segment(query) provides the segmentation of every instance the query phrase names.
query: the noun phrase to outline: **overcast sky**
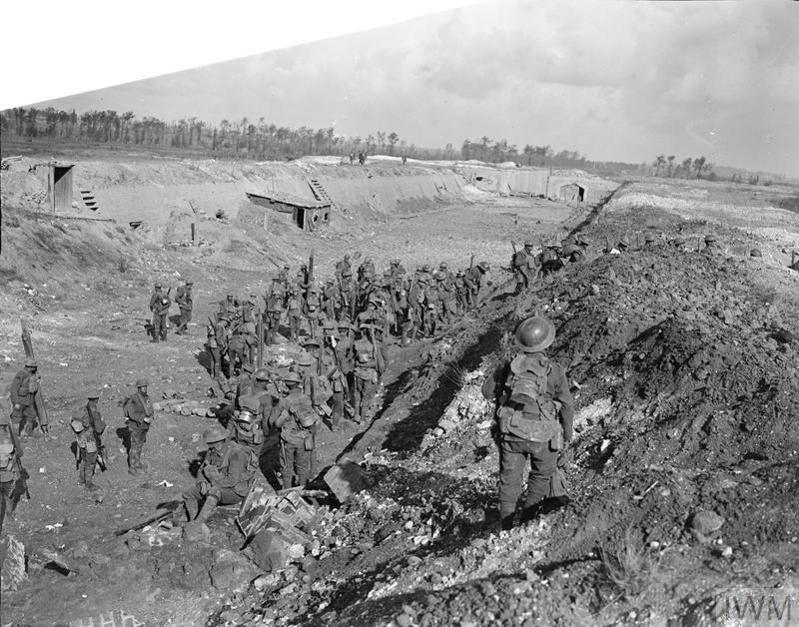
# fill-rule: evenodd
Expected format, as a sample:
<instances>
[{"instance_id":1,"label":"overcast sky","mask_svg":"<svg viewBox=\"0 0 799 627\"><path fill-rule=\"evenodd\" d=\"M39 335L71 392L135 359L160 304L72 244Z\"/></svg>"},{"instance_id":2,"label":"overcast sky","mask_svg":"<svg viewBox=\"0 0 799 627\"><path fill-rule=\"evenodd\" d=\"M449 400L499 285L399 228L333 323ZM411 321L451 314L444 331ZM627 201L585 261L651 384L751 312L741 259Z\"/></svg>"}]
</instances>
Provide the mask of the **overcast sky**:
<instances>
[{"instance_id":1,"label":"overcast sky","mask_svg":"<svg viewBox=\"0 0 799 627\"><path fill-rule=\"evenodd\" d=\"M335 127L337 133L364 136L377 130L394 131L409 143L432 147L453 143L458 149L465 138L487 136L517 144L547 144L556 149L578 150L593 159L635 162L650 161L657 155L705 156L714 163L799 175L799 5L786 2L598 2L501 0L462 8L366 32L232 61L48 102L59 108L128 110L169 120L195 116L210 122L264 119L281 126Z\"/></svg>"}]
</instances>

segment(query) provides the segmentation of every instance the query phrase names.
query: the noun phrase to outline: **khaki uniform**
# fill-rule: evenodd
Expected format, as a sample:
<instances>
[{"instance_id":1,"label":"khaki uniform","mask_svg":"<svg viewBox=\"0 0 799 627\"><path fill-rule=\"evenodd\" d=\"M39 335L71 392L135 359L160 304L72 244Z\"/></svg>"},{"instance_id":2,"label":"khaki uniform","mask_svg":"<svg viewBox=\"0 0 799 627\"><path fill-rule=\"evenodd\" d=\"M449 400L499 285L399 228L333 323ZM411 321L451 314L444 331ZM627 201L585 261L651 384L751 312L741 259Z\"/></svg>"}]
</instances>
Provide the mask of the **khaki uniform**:
<instances>
[{"instance_id":1,"label":"khaki uniform","mask_svg":"<svg viewBox=\"0 0 799 627\"><path fill-rule=\"evenodd\" d=\"M159 298L156 298L157 292L151 297L150 306L153 316L152 320L153 336L153 341L166 341L167 337L167 317L171 302L169 298L166 294L161 293Z\"/></svg>"},{"instance_id":2,"label":"khaki uniform","mask_svg":"<svg viewBox=\"0 0 799 627\"><path fill-rule=\"evenodd\" d=\"M190 521L197 517L201 503L210 502L213 507L217 505L231 505L241 502L248 493L258 467L254 453L246 447L228 439L220 450L209 449L198 471L199 480L195 486L183 494L184 503Z\"/></svg>"},{"instance_id":3,"label":"khaki uniform","mask_svg":"<svg viewBox=\"0 0 799 627\"><path fill-rule=\"evenodd\" d=\"M88 404L74 414L83 426L83 430L76 434L76 442L78 449L78 482L88 488L92 488L96 464L98 460L100 438L106 427L100 412L96 409L90 412Z\"/></svg>"},{"instance_id":4,"label":"khaki uniform","mask_svg":"<svg viewBox=\"0 0 799 627\"><path fill-rule=\"evenodd\" d=\"M39 375L25 368L16 373L9 387L10 398L12 405L11 419L17 426L17 432L22 435L30 435L38 419L42 426L47 426L42 421L43 417L39 415L36 396L39 392Z\"/></svg>"},{"instance_id":5,"label":"khaki uniform","mask_svg":"<svg viewBox=\"0 0 799 627\"><path fill-rule=\"evenodd\" d=\"M188 323L191 322L193 305L192 290L191 286L179 286L175 296L175 301L180 310L180 322L176 332L178 334L182 334L186 331Z\"/></svg>"},{"instance_id":6,"label":"khaki uniform","mask_svg":"<svg viewBox=\"0 0 799 627\"><path fill-rule=\"evenodd\" d=\"M517 293L524 289L530 288L534 282L537 274L537 265L535 255L530 251L523 249L514 254L513 261L513 268L517 285L516 289Z\"/></svg>"},{"instance_id":7,"label":"khaki uniform","mask_svg":"<svg viewBox=\"0 0 799 627\"><path fill-rule=\"evenodd\" d=\"M381 351L377 349L375 344L367 339L356 340L354 348L355 352L354 386L353 400L355 419L359 422L372 418L374 399L378 388L378 384L385 365Z\"/></svg>"},{"instance_id":8,"label":"khaki uniform","mask_svg":"<svg viewBox=\"0 0 799 627\"><path fill-rule=\"evenodd\" d=\"M3 522L6 516L12 514L21 496L25 491L24 483L27 477L23 475L20 459L23 454L23 450L11 424L6 416L0 416L0 533L2 532Z\"/></svg>"},{"instance_id":9,"label":"khaki uniform","mask_svg":"<svg viewBox=\"0 0 799 627\"><path fill-rule=\"evenodd\" d=\"M123 411L126 418L126 424L130 436L129 459L129 468L133 470L144 469L141 459L142 448L146 442L147 434L154 418L154 412L152 403L148 395L138 391L126 399L123 405Z\"/></svg>"},{"instance_id":10,"label":"khaki uniform","mask_svg":"<svg viewBox=\"0 0 799 627\"><path fill-rule=\"evenodd\" d=\"M318 431L319 417L314 409L310 398L301 391L297 389L291 392L280 404L280 412L274 419L274 425L280 429L281 449L280 464L283 488L288 488L305 485L312 477L315 464L315 436Z\"/></svg>"},{"instance_id":11,"label":"khaki uniform","mask_svg":"<svg viewBox=\"0 0 799 627\"><path fill-rule=\"evenodd\" d=\"M499 486L500 514L505 526L511 525L522 487L523 475L528 459L530 463L526 500L526 512L549 496L557 468L558 451L572 438L573 401L563 369L541 353L520 353L511 361L498 368L482 387L486 398L497 400L500 441L500 475Z\"/></svg>"}]
</instances>

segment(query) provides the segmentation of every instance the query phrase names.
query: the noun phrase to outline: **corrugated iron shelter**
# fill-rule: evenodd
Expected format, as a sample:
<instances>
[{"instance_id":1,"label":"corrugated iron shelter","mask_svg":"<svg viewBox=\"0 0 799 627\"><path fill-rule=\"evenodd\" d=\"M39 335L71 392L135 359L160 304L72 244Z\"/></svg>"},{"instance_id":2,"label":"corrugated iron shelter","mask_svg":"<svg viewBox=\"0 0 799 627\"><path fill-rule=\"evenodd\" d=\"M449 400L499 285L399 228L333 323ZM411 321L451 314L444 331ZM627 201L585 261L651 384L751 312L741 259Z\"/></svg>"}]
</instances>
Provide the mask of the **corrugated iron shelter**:
<instances>
[{"instance_id":1,"label":"corrugated iron shelter","mask_svg":"<svg viewBox=\"0 0 799 627\"><path fill-rule=\"evenodd\" d=\"M312 201L284 192L271 191L262 194L247 192L248 199L255 204L266 207L280 213L291 213L293 223L304 231L312 232L330 223L331 203L323 201Z\"/></svg>"},{"instance_id":2,"label":"corrugated iron shelter","mask_svg":"<svg viewBox=\"0 0 799 627\"><path fill-rule=\"evenodd\" d=\"M72 206L73 180L73 170L74 164L60 163L49 163L48 178L48 202L53 212L64 211L69 211Z\"/></svg>"}]
</instances>

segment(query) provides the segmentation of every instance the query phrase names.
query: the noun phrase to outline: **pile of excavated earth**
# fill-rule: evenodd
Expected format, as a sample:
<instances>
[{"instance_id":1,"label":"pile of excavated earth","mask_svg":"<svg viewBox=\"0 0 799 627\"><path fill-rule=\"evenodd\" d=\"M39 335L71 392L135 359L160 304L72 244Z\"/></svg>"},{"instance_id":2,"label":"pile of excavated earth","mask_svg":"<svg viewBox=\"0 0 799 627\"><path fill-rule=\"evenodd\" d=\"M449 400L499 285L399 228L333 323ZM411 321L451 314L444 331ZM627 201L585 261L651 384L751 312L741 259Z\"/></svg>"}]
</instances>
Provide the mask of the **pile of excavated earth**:
<instances>
[{"instance_id":1,"label":"pile of excavated earth","mask_svg":"<svg viewBox=\"0 0 799 627\"><path fill-rule=\"evenodd\" d=\"M719 596L730 589L796 590L799 541L792 504L799 496L798 374L799 274L785 266L799 227L793 214L765 208L747 224L722 224L716 217L735 210L702 196L686 204L683 184L657 189L645 181L620 187L608 202L560 214L558 228L578 233L590 244L587 258L543 279L532 293L514 297L498 270L479 310L467 314L442 336L405 347L395 346L377 414L365 429L329 436L321 456L324 468L305 497L285 496L265 532L246 542L236 523L237 510L220 508L202 529L187 534L163 516L127 532L133 521L167 508L192 481L188 471L214 399L205 398L209 380L192 353L198 341L150 348L125 315L146 298L150 276L167 276L170 266L195 277L209 268L173 251L159 250L139 234L100 223L52 234L60 244L84 236L93 242L85 265L107 269L105 292L91 281L94 312L77 312L72 292L56 296L28 277L25 265L3 263L17 290L7 303L52 324L61 305L68 309L67 325L91 325L92 314L117 334L96 329L90 343L67 347L56 329L38 335L48 355L71 350L65 360L84 372L102 358L113 381L107 392L117 400L138 371L165 381L158 390L165 415L153 434L156 471L136 483L126 478L121 454L108 474L116 491L83 498L67 477L50 479L68 436L64 426L61 444L31 443L31 490L37 500L36 480L54 481L60 494L51 502L23 504L12 532L28 553L28 571L3 598L15 621L66 622L114 611L151 623L230 625L340 625L661 624L699 624L720 614ZM508 531L499 531L494 407L479 391L484 380L511 349L514 325L534 312L551 318L558 333L549 355L565 367L576 400L575 437L565 469L572 502ZM250 279L216 264L203 299L222 296L229 282ZM71 280L60 289L77 287L82 270L74 254L60 246L50 251ZM308 238L296 241L322 249L322 267L331 264L340 242ZM65 409L80 396L62 375L54 405ZM12 216L26 232L57 228L48 222L31 224L23 211ZM632 245L620 255L602 252L624 236ZM62 616L40 602L45 592L62 605ZM516 222L517 229L542 232L548 226ZM126 273L111 273L124 257L132 265ZM279 240L288 257L295 239L290 235ZM715 234L719 246L705 251L706 234ZM13 559L5 559L4 578L12 576ZM140 362L124 347L134 343ZM719 196L721 187L698 190Z\"/></svg>"}]
</instances>

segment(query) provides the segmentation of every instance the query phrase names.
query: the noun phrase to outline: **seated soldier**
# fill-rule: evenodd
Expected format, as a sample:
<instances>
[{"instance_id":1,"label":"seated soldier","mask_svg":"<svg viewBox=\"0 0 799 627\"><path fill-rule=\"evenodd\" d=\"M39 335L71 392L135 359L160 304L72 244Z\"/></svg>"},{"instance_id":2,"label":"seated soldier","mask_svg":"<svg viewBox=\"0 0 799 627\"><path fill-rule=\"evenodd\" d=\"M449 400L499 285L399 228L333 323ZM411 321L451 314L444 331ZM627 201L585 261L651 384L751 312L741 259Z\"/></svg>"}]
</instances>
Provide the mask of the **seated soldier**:
<instances>
[{"instance_id":1,"label":"seated soldier","mask_svg":"<svg viewBox=\"0 0 799 627\"><path fill-rule=\"evenodd\" d=\"M188 521L205 522L217 505L232 505L241 502L247 494L258 467L256 458L250 449L229 439L229 433L220 426L213 426L205 431L204 440L208 448L204 459L198 471L198 481L194 488L184 493L183 498Z\"/></svg>"}]
</instances>

